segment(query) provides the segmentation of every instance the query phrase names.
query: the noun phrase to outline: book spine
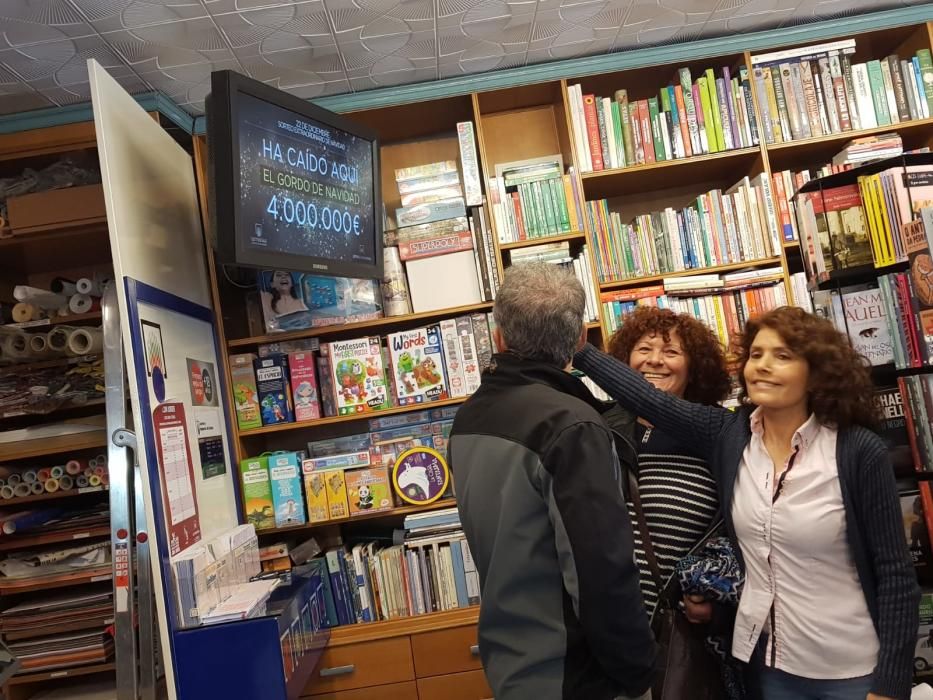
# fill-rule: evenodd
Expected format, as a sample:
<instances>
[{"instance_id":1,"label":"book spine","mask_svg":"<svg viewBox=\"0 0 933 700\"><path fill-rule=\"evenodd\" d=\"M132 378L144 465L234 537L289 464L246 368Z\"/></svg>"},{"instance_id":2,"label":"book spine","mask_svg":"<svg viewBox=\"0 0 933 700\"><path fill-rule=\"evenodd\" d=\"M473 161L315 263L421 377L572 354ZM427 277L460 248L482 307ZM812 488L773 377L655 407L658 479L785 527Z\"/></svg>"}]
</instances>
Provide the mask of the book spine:
<instances>
[{"instance_id":1,"label":"book spine","mask_svg":"<svg viewBox=\"0 0 933 700\"><path fill-rule=\"evenodd\" d=\"M724 150L734 150L735 144L728 101L728 96L725 82L723 78L716 78L718 107L718 116L723 126L723 146Z\"/></svg>"},{"instance_id":2,"label":"book spine","mask_svg":"<svg viewBox=\"0 0 933 700\"><path fill-rule=\"evenodd\" d=\"M833 101L827 102L823 92L822 79L819 61L810 62L812 84L815 90L819 111L821 128L824 134L828 134L832 133L830 114L830 106L834 107Z\"/></svg>"},{"instance_id":3,"label":"book spine","mask_svg":"<svg viewBox=\"0 0 933 700\"><path fill-rule=\"evenodd\" d=\"M794 88L791 68L789 63L784 63L779 66L780 86L783 97L783 107L779 96L779 108L786 110L790 127L792 138L796 140L803 138L802 116L799 109ZM775 86L777 90L778 85L776 82Z\"/></svg>"},{"instance_id":4,"label":"book spine","mask_svg":"<svg viewBox=\"0 0 933 700\"><path fill-rule=\"evenodd\" d=\"M763 75L763 69L755 68L752 73L755 92L761 116L761 128L767 144L775 143L775 137L774 128L772 124L771 114L768 96ZM754 114L754 109L750 111Z\"/></svg>"},{"instance_id":5,"label":"book spine","mask_svg":"<svg viewBox=\"0 0 933 700\"><path fill-rule=\"evenodd\" d=\"M697 113L693 97L693 88L691 74L689 68L684 67L678 70L678 77L683 96L684 106L692 153L698 155L703 152L699 139L697 117Z\"/></svg>"},{"instance_id":6,"label":"book spine","mask_svg":"<svg viewBox=\"0 0 933 700\"><path fill-rule=\"evenodd\" d=\"M852 69L855 93L855 98L857 103L861 125L863 129L874 128L878 126L872 96L867 67L865 64L854 64Z\"/></svg>"},{"instance_id":7,"label":"book spine","mask_svg":"<svg viewBox=\"0 0 933 700\"><path fill-rule=\"evenodd\" d=\"M905 86L900 66L900 60L897 54L892 54L886 58L891 79L899 121L909 121L911 117L906 92Z\"/></svg>"},{"instance_id":8,"label":"book spine","mask_svg":"<svg viewBox=\"0 0 933 700\"><path fill-rule=\"evenodd\" d=\"M627 165L633 165L637 162L634 147L634 138L632 132L632 123L630 111L630 104L625 90L617 90L614 95L616 102L619 106L619 111L622 128L622 137L624 145L625 159Z\"/></svg>"},{"instance_id":9,"label":"book spine","mask_svg":"<svg viewBox=\"0 0 933 700\"><path fill-rule=\"evenodd\" d=\"M584 112L587 135L587 141L589 145L593 171L602 171L604 167L602 156L602 148L601 144L595 104L595 96L591 94L583 95Z\"/></svg>"},{"instance_id":10,"label":"book spine","mask_svg":"<svg viewBox=\"0 0 933 700\"><path fill-rule=\"evenodd\" d=\"M795 137L791 125L790 116L781 77L782 71L778 68L773 68L770 73L774 96L776 105L776 109L780 119L781 129L783 136L783 140L791 141Z\"/></svg>"},{"instance_id":11,"label":"book spine","mask_svg":"<svg viewBox=\"0 0 933 700\"><path fill-rule=\"evenodd\" d=\"M720 97L721 102L724 99L727 108L729 128L731 134L732 148L737 148L741 147L741 141L739 136L737 116L735 110L735 100L733 90L733 85L731 73L728 66L724 66L722 82L725 93L725 98ZM717 88L720 86L717 81Z\"/></svg>"},{"instance_id":12,"label":"book spine","mask_svg":"<svg viewBox=\"0 0 933 700\"><path fill-rule=\"evenodd\" d=\"M913 67L915 81L918 92L919 103L921 107L922 118L930 118L931 114L930 105L927 99L923 77L920 66L919 56L915 56L910 60Z\"/></svg>"},{"instance_id":13,"label":"book spine","mask_svg":"<svg viewBox=\"0 0 933 700\"><path fill-rule=\"evenodd\" d=\"M793 90L794 100L800 120L800 129L802 138L809 138L812 134L810 123L807 113L807 105L800 73L800 66L797 62L790 64L790 82Z\"/></svg>"},{"instance_id":14,"label":"book spine","mask_svg":"<svg viewBox=\"0 0 933 700\"><path fill-rule=\"evenodd\" d=\"M815 86L813 80L813 74L809 61L804 61L800 63L799 72L811 133L814 136L823 136L822 123L820 109Z\"/></svg>"},{"instance_id":15,"label":"book spine","mask_svg":"<svg viewBox=\"0 0 933 700\"><path fill-rule=\"evenodd\" d=\"M650 121L649 127L654 149L654 154L657 162L661 162L667 159L665 156L666 151L659 119L659 107L657 97L651 97L647 102Z\"/></svg>"},{"instance_id":16,"label":"book spine","mask_svg":"<svg viewBox=\"0 0 933 700\"><path fill-rule=\"evenodd\" d=\"M616 167L625 167L630 163L626 162L624 140L622 129L621 113L619 104L613 100L609 102L609 112L611 117L612 129L612 142L615 148L616 163Z\"/></svg>"},{"instance_id":17,"label":"book spine","mask_svg":"<svg viewBox=\"0 0 933 700\"><path fill-rule=\"evenodd\" d=\"M740 83L743 89L744 105L746 112L746 119L749 126L750 136L750 145L754 146L759 144L760 134L758 120L754 106L754 98L752 94L752 86L749 77L749 72L747 67L743 66L740 69ZM766 113L762 103L762 115Z\"/></svg>"},{"instance_id":18,"label":"book spine","mask_svg":"<svg viewBox=\"0 0 933 700\"><path fill-rule=\"evenodd\" d=\"M867 63L869 81L870 85L873 104L878 125L883 126L892 124L891 117L889 113L882 72L881 63L875 59Z\"/></svg>"},{"instance_id":19,"label":"book spine","mask_svg":"<svg viewBox=\"0 0 933 700\"><path fill-rule=\"evenodd\" d=\"M594 107L596 117L600 148L603 169L612 169L614 166L612 160L609 138L603 105L603 98L596 96Z\"/></svg>"},{"instance_id":20,"label":"book spine","mask_svg":"<svg viewBox=\"0 0 933 700\"><path fill-rule=\"evenodd\" d=\"M710 109L713 119L717 148L717 152L723 152L726 148L723 127L723 122L721 118L718 106L719 100L715 75L712 69L705 70L706 84L709 97Z\"/></svg>"},{"instance_id":21,"label":"book spine","mask_svg":"<svg viewBox=\"0 0 933 700\"><path fill-rule=\"evenodd\" d=\"M845 93L851 125L854 130L862 129L860 114L855 96L852 68L850 57L846 54L840 55L840 61L845 89Z\"/></svg>"},{"instance_id":22,"label":"book spine","mask_svg":"<svg viewBox=\"0 0 933 700\"><path fill-rule=\"evenodd\" d=\"M893 79L890 70L890 65L886 59L881 59L880 65L884 89L883 93L885 97L889 115L892 124L899 123L899 119L897 103L894 93Z\"/></svg>"},{"instance_id":23,"label":"book spine","mask_svg":"<svg viewBox=\"0 0 933 700\"><path fill-rule=\"evenodd\" d=\"M714 153L719 152L718 140L716 134L716 128L713 116L708 81L704 75L698 78L697 83L704 121L705 135L709 153Z\"/></svg>"},{"instance_id":24,"label":"book spine","mask_svg":"<svg viewBox=\"0 0 933 700\"><path fill-rule=\"evenodd\" d=\"M674 88L675 101L677 108L679 127L684 150L685 157L691 157L694 153L693 139L688 121L687 112L687 102L684 97L683 87L677 84Z\"/></svg>"},{"instance_id":25,"label":"book spine","mask_svg":"<svg viewBox=\"0 0 933 700\"><path fill-rule=\"evenodd\" d=\"M933 115L933 56L930 49L922 49L918 51L916 56L918 61L921 79L920 82L922 85L927 104L929 115Z\"/></svg>"},{"instance_id":26,"label":"book spine","mask_svg":"<svg viewBox=\"0 0 933 700\"><path fill-rule=\"evenodd\" d=\"M644 163L655 163L657 159L657 155L655 147L655 140L653 135L651 114L648 100L640 100L638 103L639 119L639 125L641 133L642 144L644 149ZM661 160L664 160L662 155Z\"/></svg>"}]
</instances>

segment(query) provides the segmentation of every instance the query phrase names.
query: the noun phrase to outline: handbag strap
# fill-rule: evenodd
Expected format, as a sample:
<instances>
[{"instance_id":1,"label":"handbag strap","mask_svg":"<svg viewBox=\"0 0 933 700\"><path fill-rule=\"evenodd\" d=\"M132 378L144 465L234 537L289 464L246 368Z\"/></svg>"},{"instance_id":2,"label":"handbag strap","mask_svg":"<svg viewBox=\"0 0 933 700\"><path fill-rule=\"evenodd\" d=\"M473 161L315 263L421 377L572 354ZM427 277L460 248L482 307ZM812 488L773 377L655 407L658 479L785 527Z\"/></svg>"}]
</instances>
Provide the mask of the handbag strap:
<instances>
[{"instance_id":1,"label":"handbag strap","mask_svg":"<svg viewBox=\"0 0 933 700\"><path fill-rule=\"evenodd\" d=\"M650 536L639 492L637 480L634 474L629 470L627 470L630 495L635 513L637 526L642 540L642 544L648 565L658 591L659 599L665 589L664 581Z\"/></svg>"}]
</instances>

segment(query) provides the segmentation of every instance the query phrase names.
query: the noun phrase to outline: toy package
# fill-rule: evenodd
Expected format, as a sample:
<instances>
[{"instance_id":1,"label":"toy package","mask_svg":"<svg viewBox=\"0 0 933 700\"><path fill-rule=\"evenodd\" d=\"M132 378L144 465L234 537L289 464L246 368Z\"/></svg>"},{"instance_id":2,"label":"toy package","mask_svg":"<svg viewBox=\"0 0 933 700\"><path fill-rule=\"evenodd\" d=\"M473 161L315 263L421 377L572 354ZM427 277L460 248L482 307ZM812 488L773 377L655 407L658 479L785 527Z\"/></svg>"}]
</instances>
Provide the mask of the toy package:
<instances>
[{"instance_id":1,"label":"toy package","mask_svg":"<svg viewBox=\"0 0 933 700\"><path fill-rule=\"evenodd\" d=\"M305 524L304 503L302 499L301 474L297 455L293 452L273 454L268 458L276 527L282 527Z\"/></svg>"},{"instance_id":2,"label":"toy package","mask_svg":"<svg viewBox=\"0 0 933 700\"><path fill-rule=\"evenodd\" d=\"M327 496L329 515L331 519L347 518L349 514L348 497L344 470L340 469L333 469L325 472L321 472L324 476L325 488Z\"/></svg>"},{"instance_id":3,"label":"toy package","mask_svg":"<svg viewBox=\"0 0 933 700\"><path fill-rule=\"evenodd\" d=\"M247 522L254 525L257 530L275 527L274 511L267 457L253 457L241 461L240 468L241 480L243 488L243 497Z\"/></svg>"},{"instance_id":4,"label":"toy package","mask_svg":"<svg viewBox=\"0 0 933 700\"><path fill-rule=\"evenodd\" d=\"M374 512L388 510L394 507L394 502L391 490L388 468L373 468L357 469L345 472L346 486L350 513L351 517Z\"/></svg>"},{"instance_id":5,"label":"toy package","mask_svg":"<svg viewBox=\"0 0 933 700\"><path fill-rule=\"evenodd\" d=\"M309 523L323 522L329 519L329 514L325 481L327 474L322 471L307 470L307 459L303 465L304 488L307 502L308 518Z\"/></svg>"},{"instance_id":6,"label":"toy package","mask_svg":"<svg viewBox=\"0 0 933 700\"><path fill-rule=\"evenodd\" d=\"M254 367L256 376L262 425L271 425L294 421L294 417L291 399L291 391L289 385L287 356L281 355L276 355L254 360Z\"/></svg>"},{"instance_id":7,"label":"toy package","mask_svg":"<svg viewBox=\"0 0 933 700\"><path fill-rule=\"evenodd\" d=\"M337 413L342 416L389 408L389 394L386 384L380 338L376 336L346 341L336 341L328 344L329 361L334 385Z\"/></svg>"},{"instance_id":8,"label":"toy package","mask_svg":"<svg viewBox=\"0 0 933 700\"><path fill-rule=\"evenodd\" d=\"M318 389L315 374L315 359L313 354L309 352L293 352L288 355L288 363L294 411L295 419L298 422L317 419L321 417L321 410L318 395Z\"/></svg>"},{"instance_id":9,"label":"toy package","mask_svg":"<svg viewBox=\"0 0 933 700\"><path fill-rule=\"evenodd\" d=\"M267 269L259 274L260 299L267 332L291 330L364 321L382 317L382 299L378 280L329 277Z\"/></svg>"},{"instance_id":10,"label":"toy package","mask_svg":"<svg viewBox=\"0 0 933 700\"><path fill-rule=\"evenodd\" d=\"M387 337L393 380L398 397L399 405L414 405L448 398L441 339L440 326L436 325L391 334Z\"/></svg>"},{"instance_id":11,"label":"toy package","mask_svg":"<svg viewBox=\"0 0 933 700\"><path fill-rule=\"evenodd\" d=\"M255 355L247 352L247 354L237 354L230 357L233 392L237 422L240 430L247 430L261 427L262 423L254 365Z\"/></svg>"}]
</instances>

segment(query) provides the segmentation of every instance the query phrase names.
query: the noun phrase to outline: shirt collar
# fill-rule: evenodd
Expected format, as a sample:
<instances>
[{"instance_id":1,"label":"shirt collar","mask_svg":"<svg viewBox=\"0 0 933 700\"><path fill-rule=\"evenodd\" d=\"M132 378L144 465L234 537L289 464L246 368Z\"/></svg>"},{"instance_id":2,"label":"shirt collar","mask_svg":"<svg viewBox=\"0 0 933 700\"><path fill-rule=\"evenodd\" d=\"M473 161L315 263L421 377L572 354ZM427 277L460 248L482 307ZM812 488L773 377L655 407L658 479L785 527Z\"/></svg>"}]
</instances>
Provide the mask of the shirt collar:
<instances>
[{"instance_id":1,"label":"shirt collar","mask_svg":"<svg viewBox=\"0 0 933 700\"><path fill-rule=\"evenodd\" d=\"M817 420L815 414L811 414L806 422L797 429L792 439L792 448L802 447L804 449L808 449L818 436L821 426ZM750 416L750 423L752 434L762 437L764 433L764 426L760 407L756 407Z\"/></svg>"}]
</instances>

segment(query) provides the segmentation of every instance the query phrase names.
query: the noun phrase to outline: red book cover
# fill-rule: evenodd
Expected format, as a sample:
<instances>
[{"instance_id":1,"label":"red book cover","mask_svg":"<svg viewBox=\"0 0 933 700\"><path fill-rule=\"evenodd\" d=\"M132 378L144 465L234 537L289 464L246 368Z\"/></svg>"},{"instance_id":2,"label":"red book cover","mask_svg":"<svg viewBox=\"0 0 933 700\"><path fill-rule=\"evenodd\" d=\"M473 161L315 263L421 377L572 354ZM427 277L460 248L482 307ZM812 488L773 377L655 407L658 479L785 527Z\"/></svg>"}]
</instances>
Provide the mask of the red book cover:
<instances>
[{"instance_id":1,"label":"red book cover","mask_svg":"<svg viewBox=\"0 0 933 700\"><path fill-rule=\"evenodd\" d=\"M524 240L527 238L527 234L521 209L521 205L518 193L513 191L510 196L512 202L520 240Z\"/></svg>"},{"instance_id":2,"label":"red book cover","mask_svg":"<svg viewBox=\"0 0 933 700\"><path fill-rule=\"evenodd\" d=\"M674 88L675 99L678 113L678 118L686 157L693 156L689 129L686 116L686 109L684 100L683 89L681 85L675 85Z\"/></svg>"},{"instance_id":3,"label":"red book cover","mask_svg":"<svg viewBox=\"0 0 933 700\"><path fill-rule=\"evenodd\" d=\"M595 96L591 94L583 95L584 114L586 125L588 142L590 147L591 158L594 171L601 171L605 168L602 158L602 148L599 133L595 101Z\"/></svg>"},{"instance_id":4,"label":"red book cover","mask_svg":"<svg viewBox=\"0 0 933 700\"><path fill-rule=\"evenodd\" d=\"M642 100L637 103L638 109L638 119L641 129L641 137L645 158L644 163L656 163L656 158L654 148L654 141L652 135L650 116L647 100Z\"/></svg>"}]
</instances>

